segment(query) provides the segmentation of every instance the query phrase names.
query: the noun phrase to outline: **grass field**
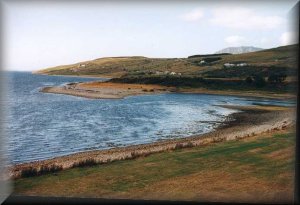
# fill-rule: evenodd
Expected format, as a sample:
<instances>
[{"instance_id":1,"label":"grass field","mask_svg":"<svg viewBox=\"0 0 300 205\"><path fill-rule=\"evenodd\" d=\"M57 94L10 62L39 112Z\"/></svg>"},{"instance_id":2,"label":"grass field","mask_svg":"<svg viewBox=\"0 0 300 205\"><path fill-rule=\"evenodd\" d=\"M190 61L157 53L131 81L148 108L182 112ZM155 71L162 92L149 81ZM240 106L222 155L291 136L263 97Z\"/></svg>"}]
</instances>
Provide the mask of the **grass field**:
<instances>
[{"instance_id":1,"label":"grass field","mask_svg":"<svg viewBox=\"0 0 300 205\"><path fill-rule=\"evenodd\" d=\"M41 74L58 75L78 75L101 76L108 76L116 78L124 76L134 77L165 76L165 72L175 72L177 77L179 72L183 76L204 77L204 76L228 78L238 77L243 79L249 75L262 73L279 72L277 71L284 72L289 76L294 76L297 69L296 63L297 61L297 49L298 45L291 45L249 53L220 56L216 60L204 66L198 63L204 60L209 61L207 57L185 58L150 58L137 56L119 57L110 57L91 60L68 65L61 65L54 67L41 70L37 72ZM243 62L248 64L247 68L238 68L230 69L222 67L226 63L236 63L239 62Z\"/></svg>"},{"instance_id":2,"label":"grass field","mask_svg":"<svg viewBox=\"0 0 300 205\"><path fill-rule=\"evenodd\" d=\"M209 201L262 202L291 202L293 198L295 133L287 130L282 130L272 134L266 134L237 141L231 141L213 144L201 147L195 147L154 154L147 157L142 157L132 160L118 161L107 164L70 169L53 174L17 179L14 183L14 194L19 195L65 196L113 198L150 199L185 200Z\"/></svg>"}]
</instances>

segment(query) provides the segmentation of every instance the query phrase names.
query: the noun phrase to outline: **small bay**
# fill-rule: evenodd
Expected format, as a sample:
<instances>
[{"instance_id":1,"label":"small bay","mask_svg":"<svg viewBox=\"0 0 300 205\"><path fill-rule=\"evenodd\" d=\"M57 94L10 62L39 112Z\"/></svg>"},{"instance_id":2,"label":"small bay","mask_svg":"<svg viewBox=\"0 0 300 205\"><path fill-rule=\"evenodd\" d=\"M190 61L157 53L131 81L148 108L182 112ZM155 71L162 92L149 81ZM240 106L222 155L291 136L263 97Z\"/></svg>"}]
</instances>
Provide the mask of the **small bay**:
<instances>
[{"instance_id":1,"label":"small bay","mask_svg":"<svg viewBox=\"0 0 300 205\"><path fill-rule=\"evenodd\" d=\"M7 102L8 115L5 126L7 131L7 153L10 161L14 164L51 158L83 151L109 149L115 147L121 147L131 145L149 143L164 139L178 138L207 133L213 131L225 120L228 115L238 111L217 106L221 104L234 105L294 105L294 102L270 99L200 94L182 94L178 93L132 96L122 99L89 99L72 96L38 92L42 87L60 85L72 82L100 81L105 79L94 78L36 75L26 72L6 72L8 93Z\"/></svg>"}]
</instances>

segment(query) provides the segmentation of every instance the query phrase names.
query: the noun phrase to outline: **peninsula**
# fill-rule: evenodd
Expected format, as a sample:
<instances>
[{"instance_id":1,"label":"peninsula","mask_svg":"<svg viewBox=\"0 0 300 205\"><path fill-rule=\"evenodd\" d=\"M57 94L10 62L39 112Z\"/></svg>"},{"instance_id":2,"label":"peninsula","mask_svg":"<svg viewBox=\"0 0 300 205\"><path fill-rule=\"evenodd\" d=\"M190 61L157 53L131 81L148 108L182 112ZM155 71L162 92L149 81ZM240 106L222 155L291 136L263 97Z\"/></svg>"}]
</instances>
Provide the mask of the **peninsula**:
<instances>
[{"instance_id":1,"label":"peninsula","mask_svg":"<svg viewBox=\"0 0 300 205\"><path fill-rule=\"evenodd\" d=\"M73 83L65 86L51 87L46 87L40 90L43 92L57 93L90 98L103 98L116 99L134 95L173 92L221 94L259 97L288 98L295 98L295 94L297 82L296 76L297 72L297 56L295 55L298 45L291 45L276 48L241 54L221 54L195 55L184 58L149 58L140 56L99 58L99 59L45 69L35 72L35 74L58 75L101 77L110 78L105 82Z\"/></svg>"}]
</instances>

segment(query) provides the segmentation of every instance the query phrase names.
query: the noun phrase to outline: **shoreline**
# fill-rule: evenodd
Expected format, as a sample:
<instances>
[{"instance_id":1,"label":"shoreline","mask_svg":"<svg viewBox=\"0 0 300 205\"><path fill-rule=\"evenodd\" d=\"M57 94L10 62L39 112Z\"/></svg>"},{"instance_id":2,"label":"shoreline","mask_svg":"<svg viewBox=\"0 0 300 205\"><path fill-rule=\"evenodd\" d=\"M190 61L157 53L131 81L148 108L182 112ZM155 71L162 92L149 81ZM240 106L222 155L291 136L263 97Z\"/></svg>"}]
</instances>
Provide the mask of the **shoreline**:
<instances>
[{"instance_id":1,"label":"shoreline","mask_svg":"<svg viewBox=\"0 0 300 205\"><path fill-rule=\"evenodd\" d=\"M123 147L104 150L85 151L81 152L39 161L30 162L14 165L9 168L9 178L20 178L22 171L34 168L38 170L43 166L50 167L54 165L59 166L63 169L69 169L75 166L74 165L93 159L97 164L108 163L113 161L133 159L142 156L147 156L151 154L171 150L188 147L199 146L204 146L213 143L232 140L236 140L248 137L255 136L260 134L277 130L286 129L295 125L294 109L289 108L279 107L251 106L229 106L233 109L237 109L243 112L234 113L228 116L226 121L214 131L205 134L183 138L164 140L146 144L134 145Z\"/></svg>"},{"instance_id":2,"label":"shoreline","mask_svg":"<svg viewBox=\"0 0 300 205\"><path fill-rule=\"evenodd\" d=\"M149 94L157 94L173 92L175 91L174 88L165 87L165 86L156 85L128 84L122 83L100 82L86 82L84 83L70 83L64 86L58 86L44 87L39 91L42 92L47 93L62 94L88 98L93 99L122 99L126 97L131 96Z\"/></svg>"},{"instance_id":3,"label":"shoreline","mask_svg":"<svg viewBox=\"0 0 300 205\"><path fill-rule=\"evenodd\" d=\"M86 82L84 83L73 83L72 86L67 87L65 86L59 86L45 87L40 90L41 92L48 93L63 94L94 99L120 99L131 96L140 95L151 94L172 93L195 94L200 94L223 95L241 97L249 97L269 99L288 100L296 100L296 95L288 93L284 93L280 94L276 93L260 92L250 91L216 90L212 90L201 88L182 88L170 87L152 84L134 84L122 83L100 82Z\"/></svg>"},{"instance_id":4,"label":"shoreline","mask_svg":"<svg viewBox=\"0 0 300 205\"><path fill-rule=\"evenodd\" d=\"M31 72L31 74L36 75L50 76L54 76L69 77L87 78L97 78L109 80L109 79L114 78L114 76L106 75L90 76L92 75L62 75L54 74L48 75L50 74L41 73Z\"/></svg>"},{"instance_id":5,"label":"shoreline","mask_svg":"<svg viewBox=\"0 0 300 205\"><path fill-rule=\"evenodd\" d=\"M296 95L287 93L288 94L284 94L264 93L258 93L254 91L236 91L230 90L232 91L213 90L199 88L195 90L196 91L183 89L178 92L178 93L195 94L199 94L218 95L234 96L239 97L247 97L269 99L288 100L296 100L297 98L297 96Z\"/></svg>"}]
</instances>

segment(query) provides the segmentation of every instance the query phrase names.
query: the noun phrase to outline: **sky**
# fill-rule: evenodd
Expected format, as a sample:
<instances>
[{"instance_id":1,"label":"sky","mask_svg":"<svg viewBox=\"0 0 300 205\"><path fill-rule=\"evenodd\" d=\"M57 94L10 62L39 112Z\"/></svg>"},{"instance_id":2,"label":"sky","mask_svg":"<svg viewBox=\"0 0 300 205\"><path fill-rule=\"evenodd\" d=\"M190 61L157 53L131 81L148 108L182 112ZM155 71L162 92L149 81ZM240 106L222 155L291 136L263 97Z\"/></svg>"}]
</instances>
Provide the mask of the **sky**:
<instances>
[{"instance_id":1,"label":"sky","mask_svg":"<svg viewBox=\"0 0 300 205\"><path fill-rule=\"evenodd\" d=\"M74 63L103 57L116 56L141 56L162 58L167 57L185 57L196 54L209 54L230 46L252 46L264 48L269 48L296 43L295 32L290 25L292 18L288 13L298 1L294 0L260 1L224 1L219 0L209 1L120 1L115 0L107 1L54 1L33 1L1 0L2 58L4 70L32 71L55 66Z\"/></svg>"}]
</instances>

